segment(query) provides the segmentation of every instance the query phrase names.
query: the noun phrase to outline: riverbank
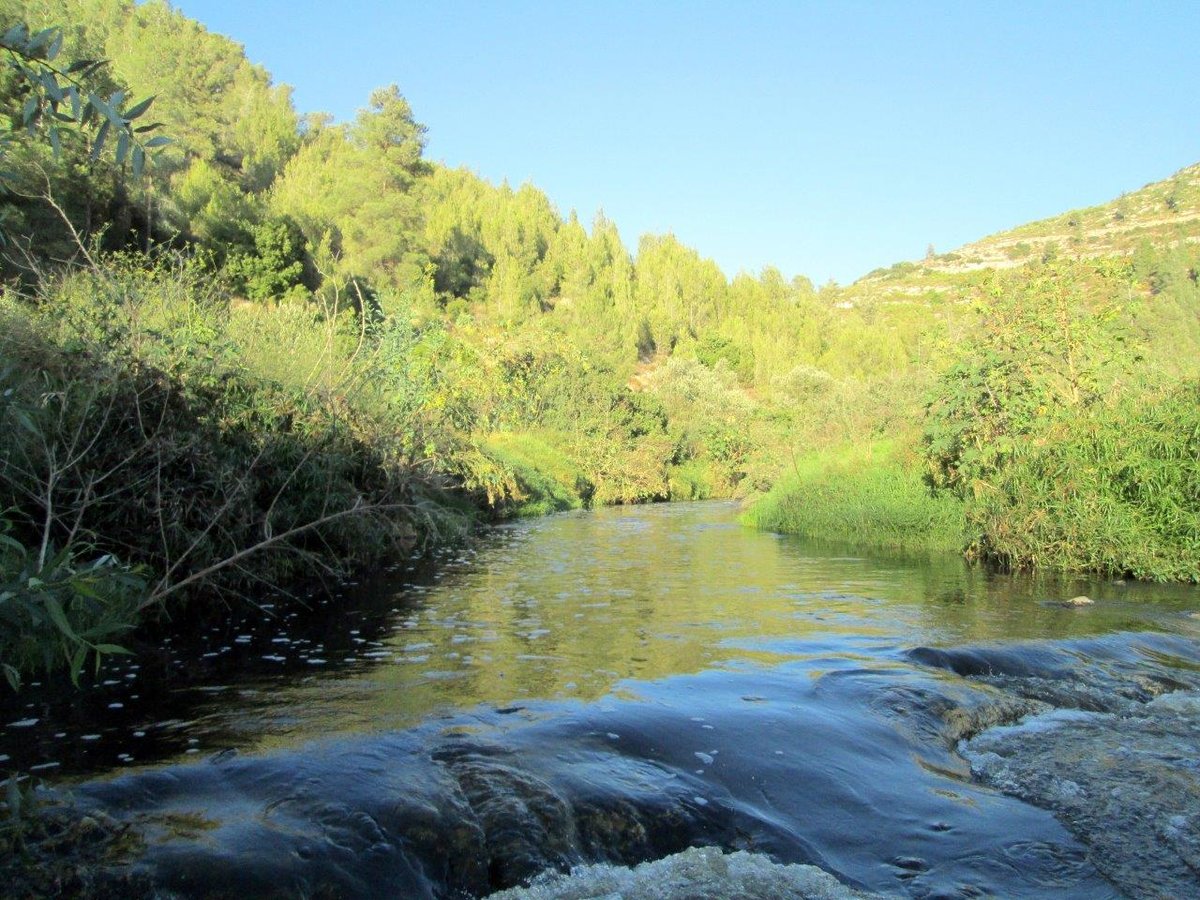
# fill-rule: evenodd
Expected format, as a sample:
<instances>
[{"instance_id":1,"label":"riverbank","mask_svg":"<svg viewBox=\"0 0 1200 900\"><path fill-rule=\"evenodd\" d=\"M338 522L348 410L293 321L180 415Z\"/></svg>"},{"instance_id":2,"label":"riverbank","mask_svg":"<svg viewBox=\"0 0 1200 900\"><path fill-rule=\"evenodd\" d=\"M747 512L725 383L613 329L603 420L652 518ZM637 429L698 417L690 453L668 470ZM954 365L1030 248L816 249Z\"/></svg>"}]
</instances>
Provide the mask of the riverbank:
<instances>
[{"instance_id":1,"label":"riverbank","mask_svg":"<svg viewBox=\"0 0 1200 900\"><path fill-rule=\"evenodd\" d=\"M742 518L747 525L761 529L890 550L959 553L969 540L963 502L946 494L936 498L922 482L917 455L895 442L877 442L836 448L796 458L766 495L755 501Z\"/></svg>"},{"instance_id":2,"label":"riverbank","mask_svg":"<svg viewBox=\"0 0 1200 900\"><path fill-rule=\"evenodd\" d=\"M1093 405L1086 413L1044 417L1021 433L949 448L935 426L895 441L840 446L800 456L743 518L751 527L849 542L865 547L961 552L968 558L1001 570L1078 573L1161 582L1200 583L1200 383L1185 382L1166 386L1144 386Z\"/></svg>"},{"instance_id":3,"label":"riverbank","mask_svg":"<svg viewBox=\"0 0 1200 900\"><path fill-rule=\"evenodd\" d=\"M96 657L120 652L140 622L165 617L209 618L206 609L244 606L260 594L324 579L331 584L355 571L437 547L457 545L476 524L591 505L665 500L672 496L673 459L691 460L667 437L667 417L650 399L610 383L610 372L574 374L574 386L595 396L569 399L573 431L547 424L528 405L563 361L541 347L547 371L524 371L533 358L514 348L485 347L491 336L471 335L403 308L386 317L306 303L251 306L233 300L200 259L169 255L113 257L94 267L45 276L24 293L10 289L0 300L0 587L11 600L0 612L0 664L11 685L51 670L66 670L75 681ZM692 480L724 483L716 468L691 459ZM511 362L484 352L517 353Z\"/></svg>"}]
</instances>

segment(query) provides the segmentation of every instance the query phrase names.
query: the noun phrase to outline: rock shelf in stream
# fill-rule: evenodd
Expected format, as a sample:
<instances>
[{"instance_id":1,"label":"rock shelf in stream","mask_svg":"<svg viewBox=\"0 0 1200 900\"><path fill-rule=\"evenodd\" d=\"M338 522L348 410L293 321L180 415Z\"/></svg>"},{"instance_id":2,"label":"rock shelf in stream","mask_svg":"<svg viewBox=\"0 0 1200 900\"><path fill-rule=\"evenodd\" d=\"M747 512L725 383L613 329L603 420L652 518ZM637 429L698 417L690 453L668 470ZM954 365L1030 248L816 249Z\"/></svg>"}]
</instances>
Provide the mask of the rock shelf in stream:
<instances>
[{"instance_id":1,"label":"rock shelf in stream","mask_svg":"<svg viewBox=\"0 0 1200 900\"><path fill-rule=\"evenodd\" d=\"M79 786L77 801L139 829L146 843L134 866L162 892L183 897L322 895L373 898L382 883L404 897L459 897L524 886L545 874L603 863L616 868L587 873L604 884L635 877L628 868L702 847L720 848L663 863L671 877L725 877L767 893L799 875L792 865L816 866L844 886L831 896L855 896L854 891L929 896L1115 897L1073 838L1048 813L971 782L970 770L955 750L954 738L1044 707L993 688L898 662L866 668L854 660L825 660L625 684L628 696L590 704L530 703L517 710L479 710L411 730L327 741L275 753L214 757L209 761L136 772ZM196 825L187 833L175 827L182 820Z\"/></svg>"},{"instance_id":2,"label":"rock shelf in stream","mask_svg":"<svg viewBox=\"0 0 1200 900\"><path fill-rule=\"evenodd\" d=\"M1200 695L1188 692L1167 694L1143 704L1134 704L1120 713L1057 710L1028 718L1021 724L989 730L962 744L960 750L971 763L972 773L991 786L1052 811L1089 849L1089 856L1102 873L1132 897L1200 896Z\"/></svg>"},{"instance_id":3,"label":"rock shelf in stream","mask_svg":"<svg viewBox=\"0 0 1200 900\"><path fill-rule=\"evenodd\" d=\"M1200 691L1200 678L1188 643L1163 635L1144 635L1132 640L1101 639L1066 645L1034 645L1019 661L1003 648L974 648L909 654L934 661L1043 707L1012 724L995 726L959 740L958 751L970 764L972 776L990 786L1052 812L1087 849L1090 861L1127 896L1138 898L1200 896ZM1139 646L1143 654L1136 666L1129 648Z\"/></svg>"}]
</instances>

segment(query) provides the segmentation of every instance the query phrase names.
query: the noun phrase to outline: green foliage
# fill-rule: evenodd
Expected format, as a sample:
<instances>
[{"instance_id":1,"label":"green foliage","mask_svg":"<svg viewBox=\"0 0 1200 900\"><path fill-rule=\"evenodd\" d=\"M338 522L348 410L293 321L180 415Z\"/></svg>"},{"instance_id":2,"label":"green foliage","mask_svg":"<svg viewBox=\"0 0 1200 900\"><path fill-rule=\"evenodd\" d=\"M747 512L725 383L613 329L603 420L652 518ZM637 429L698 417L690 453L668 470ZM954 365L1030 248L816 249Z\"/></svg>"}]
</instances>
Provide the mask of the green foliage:
<instances>
[{"instance_id":1,"label":"green foliage","mask_svg":"<svg viewBox=\"0 0 1200 900\"><path fill-rule=\"evenodd\" d=\"M1083 277L1107 269L1059 265L1025 279L997 281L981 327L961 348L961 357L939 381L929 402L923 443L930 483L966 501L971 555L1010 568L1044 567L1147 578L1196 580L1198 567L1195 466L1196 395L1194 383L1173 384L1164 366L1151 379L1137 374L1140 355L1130 348L1130 324L1145 320L1135 305L1132 320L1083 289Z\"/></svg>"},{"instance_id":2,"label":"green foliage","mask_svg":"<svg viewBox=\"0 0 1200 900\"><path fill-rule=\"evenodd\" d=\"M1200 581L1200 382L1189 381L1165 390L1139 392L1127 398L1103 404L1092 415L1064 417L1039 432L1036 440L1023 443L987 490L969 508L969 519L978 536L972 551L1008 568L1051 568L1157 580Z\"/></svg>"},{"instance_id":3,"label":"green foliage","mask_svg":"<svg viewBox=\"0 0 1200 900\"><path fill-rule=\"evenodd\" d=\"M159 270L123 269L119 264L104 271L75 274L46 286L35 309L9 297L0 308L0 356L7 368L5 426L0 434L0 504L6 505L15 541L38 552L11 557L11 577L51 592L67 619L24 616L15 627L13 655L23 666L68 656L58 644L34 657L57 632L75 647L98 647L109 619L80 619L99 595L123 624L164 598L178 604L204 587L206 596L240 596L252 586L371 560L445 530L462 516L443 500L441 480L421 471L418 461L430 438L412 430L409 413L424 402L410 398L398 408L376 403L380 396L345 385L346 394L332 395L266 381L245 370L222 304L206 301L202 270L165 266ZM146 592L133 591L131 571L110 561L112 551L145 573ZM373 335L381 360L394 336ZM345 396L361 397L360 406L346 406ZM395 386L399 369L388 365Z\"/></svg>"},{"instance_id":4,"label":"green foliage","mask_svg":"<svg viewBox=\"0 0 1200 900\"><path fill-rule=\"evenodd\" d=\"M1087 303L1071 268L1060 266L1040 273L1030 280L998 279L992 284L990 302L981 307L981 326L961 350L961 358L943 375L928 403L924 440L930 483L962 497L978 495L1042 421L1063 414L1083 415L1126 371L1129 357L1117 326L1117 310L1106 307L1095 308Z\"/></svg>"},{"instance_id":5,"label":"green foliage","mask_svg":"<svg viewBox=\"0 0 1200 900\"><path fill-rule=\"evenodd\" d=\"M197 160L173 179L173 199L175 207L193 238L200 243L223 255L249 245L250 241L246 232L246 223L254 221L257 215L254 203L239 187L229 172L205 160Z\"/></svg>"},{"instance_id":6,"label":"green foliage","mask_svg":"<svg viewBox=\"0 0 1200 900\"><path fill-rule=\"evenodd\" d=\"M0 519L0 644L0 668L13 690L19 688L22 671L66 669L76 684L91 654L98 664L101 655L127 652L115 642L132 628L138 617L138 607L145 594L146 581L140 572L77 542L60 550L48 545L41 554L30 550L12 536L11 523Z\"/></svg>"},{"instance_id":7,"label":"green foliage","mask_svg":"<svg viewBox=\"0 0 1200 900\"><path fill-rule=\"evenodd\" d=\"M639 322L637 333L636 346L639 359L643 361L651 361L657 352L657 344L654 338L649 321L644 318Z\"/></svg>"},{"instance_id":8,"label":"green foliage","mask_svg":"<svg viewBox=\"0 0 1200 900\"><path fill-rule=\"evenodd\" d=\"M785 373L774 378L772 384L775 390L793 402L806 404L826 395L835 388L835 380L828 372L815 366L804 364L799 364Z\"/></svg>"},{"instance_id":9,"label":"green foliage","mask_svg":"<svg viewBox=\"0 0 1200 900\"><path fill-rule=\"evenodd\" d=\"M253 251L236 253L227 261L226 270L233 282L235 289L254 301L302 299L308 295L303 283L305 271L305 240L298 226L291 219L270 219L250 227L249 231L253 244Z\"/></svg>"},{"instance_id":10,"label":"green foliage","mask_svg":"<svg viewBox=\"0 0 1200 900\"><path fill-rule=\"evenodd\" d=\"M145 183L144 168L172 142L163 134L154 134L161 124L144 119L155 98L135 100L129 89L115 82L101 55L90 56L68 46L68 33L54 24L29 26L33 19L26 4L15 4L5 24L18 20L0 36L0 103L8 113L11 129L0 135L0 245L14 240L22 248L18 256L0 259L0 268L12 273L14 259L65 258L83 254L102 239L111 245L150 228L149 216L132 200Z\"/></svg>"},{"instance_id":11,"label":"green foliage","mask_svg":"<svg viewBox=\"0 0 1200 900\"><path fill-rule=\"evenodd\" d=\"M488 437L482 451L500 469L500 478L493 482L491 504L501 515L530 516L580 508L591 496L593 489L580 467L559 449L553 447L537 437L527 434L497 433Z\"/></svg>"},{"instance_id":12,"label":"green foliage","mask_svg":"<svg viewBox=\"0 0 1200 900\"><path fill-rule=\"evenodd\" d=\"M194 158L226 168L249 190L260 190L298 145L297 124L287 89L272 88L267 73L247 62L241 47L226 37L212 33L161 0L140 4L100 2L101 15L81 24L95 33L105 56L112 60L113 75L120 81L156 95L156 113L163 118L165 132L177 140L163 164L169 168L183 168Z\"/></svg>"},{"instance_id":13,"label":"green foliage","mask_svg":"<svg viewBox=\"0 0 1200 900\"><path fill-rule=\"evenodd\" d=\"M872 327L856 309L847 314L846 319L830 337L826 349L816 361L817 366L836 376L864 379L905 369L909 360L898 329Z\"/></svg>"},{"instance_id":14,"label":"green foliage","mask_svg":"<svg viewBox=\"0 0 1200 900\"><path fill-rule=\"evenodd\" d=\"M668 468L668 487L670 499L676 501L706 500L715 496L718 491L717 486L720 482L720 476L712 471L709 465L694 459Z\"/></svg>"},{"instance_id":15,"label":"green foliage","mask_svg":"<svg viewBox=\"0 0 1200 900\"><path fill-rule=\"evenodd\" d=\"M63 124L89 131L90 159L97 160L110 140L118 167L130 161L134 179L140 178L147 160L147 151L171 143L168 137L147 135L160 127L159 123L136 123L150 109L154 96L133 103L121 90L106 94L89 89L89 81L105 64L103 60L79 59L65 64L58 61L64 45L64 34L60 28L52 27L32 31L25 22L17 22L0 36L0 52L17 81L14 99L21 102L19 124L29 135L44 130L56 158L61 152L64 139ZM0 171L0 182L16 180L13 174ZM6 135L0 146L0 164L10 138Z\"/></svg>"},{"instance_id":16,"label":"green foliage","mask_svg":"<svg viewBox=\"0 0 1200 900\"><path fill-rule=\"evenodd\" d=\"M950 496L935 496L922 481L917 461L885 442L865 446L841 447L795 460L792 471L750 509L743 521L755 527L813 537L912 551L959 552L966 539L963 504Z\"/></svg>"},{"instance_id":17,"label":"green foliage","mask_svg":"<svg viewBox=\"0 0 1200 900\"><path fill-rule=\"evenodd\" d=\"M737 374L739 381L744 384L752 383L754 374L754 360L753 351L739 345L730 339L718 334L707 334L697 342L695 350L697 359L709 368L713 368L722 361L727 367Z\"/></svg>"},{"instance_id":18,"label":"green foliage","mask_svg":"<svg viewBox=\"0 0 1200 900\"><path fill-rule=\"evenodd\" d=\"M713 370L695 360L675 356L647 377L648 390L662 403L669 422L668 429L676 448L672 461L678 465L690 460L700 460L709 473L709 495L729 496L745 476L749 459L756 446L764 442L764 422L760 407L745 394L733 373L721 359Z\"/></svg>"}]
</instances>

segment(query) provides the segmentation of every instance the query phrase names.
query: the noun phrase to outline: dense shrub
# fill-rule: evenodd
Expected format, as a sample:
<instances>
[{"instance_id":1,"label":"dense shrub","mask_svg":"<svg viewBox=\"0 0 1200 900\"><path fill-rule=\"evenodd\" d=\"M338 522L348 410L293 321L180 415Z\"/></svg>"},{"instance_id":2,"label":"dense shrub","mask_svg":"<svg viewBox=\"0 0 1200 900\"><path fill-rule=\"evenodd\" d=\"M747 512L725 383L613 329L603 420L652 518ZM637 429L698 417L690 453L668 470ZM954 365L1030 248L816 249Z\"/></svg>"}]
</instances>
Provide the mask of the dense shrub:
<instances>
[{"instance_id":1,"label":"dense shrub","mask_svg":"<svg viewBox=\"0 0 1200 900\"><path fill-rule=\"evenodd\" d=\"M244 367L226 329L225 312L177 269L131 271L118 264L104 272L77 273L45 284L34 305L8 295L0 304L0 509L7 510L3 573L10 598L2 661L16 668L67 660L77 672L79 652L100 646L162 600L176 605L204 588L205 598L243 596L300 576L352 567L417 543L439 528L461 528L461 515L444 497L443 479L417 464L410 453L391 449L390 438L405 439L380 408L356 408L333 396L268 381Z\"/></svg>"},{"instance_id":2,"label":"dense shrub","mask_svg":"<svg viewBox=\"0 0 1200 900\"><path fill-rule=\"evenodd\" d=\"M580 508L590 498L594 488L577 464L561 450L530 434L497 433L490 436L484 444L484 455L497 465L498 473L492 505L501 515L529 516Z\"/></svg>"},{"instance_id":3,"label":"dense shrub","mask_svg":"<svg viewBox=\"0 0 1200 900\"><path fill-rule=\"evenodd\" d=\"M1011 568L1045 567L1148 579L1200 581L1200 382L1190 381L1163 391L1145 391L1101 407L1086 417L1059 419L1031 440L1021 443L992 485L968 506L971 525L978 535L972 550L978 555Z\"/></svg>"}]
</instances>

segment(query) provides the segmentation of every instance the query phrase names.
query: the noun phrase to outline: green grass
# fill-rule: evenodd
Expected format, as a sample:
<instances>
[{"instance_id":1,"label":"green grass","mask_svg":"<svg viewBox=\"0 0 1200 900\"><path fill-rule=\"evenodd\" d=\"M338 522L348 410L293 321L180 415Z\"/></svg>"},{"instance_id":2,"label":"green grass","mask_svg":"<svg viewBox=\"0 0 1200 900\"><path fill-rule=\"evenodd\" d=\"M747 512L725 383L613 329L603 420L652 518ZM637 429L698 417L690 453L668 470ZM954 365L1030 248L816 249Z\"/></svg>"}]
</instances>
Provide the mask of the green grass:
<instances>
[{"instance_id":1,"label":"green grass","mask_svg":"<svg viewBox=\"0 0 1200 900\"><path fill-rule=\"evenodd\" d=\"M670 499L676 501L707 500L722 493L719 489L720 478L713 473L711 466L695 459L668 468L668 487Z\"/></svg>"},{"instance_id":2,"label":"green grass","mask_svg":"<svg viewBox=\"0 0 1200 900\"><path fill-rule=\"evenodd\" d=\"M569 456L541 437L530 434L503 432L489 436L483 446L484 454L506 471L509 484L507 499L500 506L504 514L520 517L543 515L554 512L581 508L591 492L591 486L580 469Z\"/></svg>"},{"instance_id":3,"label":"green grass","mask_svg":"<svg viewBox=\"0 0 1200 900\"><path fill-rule=\"evenodd\" d=\"M866 446L843 446L797 459L790 474L783 478L743 516L744 523L761 529L908 551L961 551L966 541L963 503L950 497L933 497L923 482L916 462L907 460L886 441Z\"/></svg>"}]
</instances>

